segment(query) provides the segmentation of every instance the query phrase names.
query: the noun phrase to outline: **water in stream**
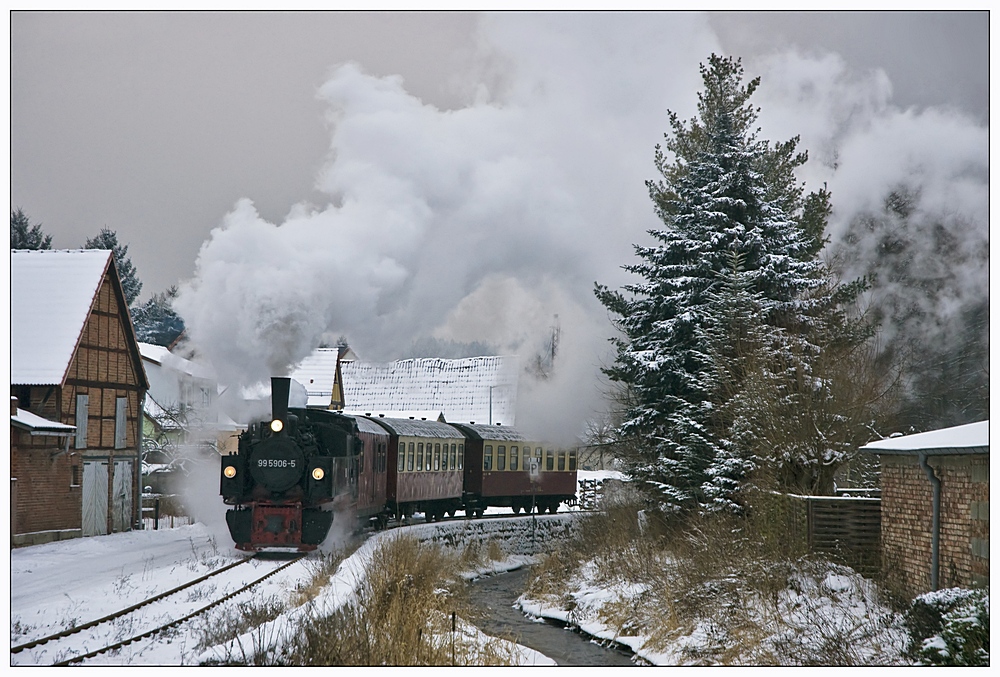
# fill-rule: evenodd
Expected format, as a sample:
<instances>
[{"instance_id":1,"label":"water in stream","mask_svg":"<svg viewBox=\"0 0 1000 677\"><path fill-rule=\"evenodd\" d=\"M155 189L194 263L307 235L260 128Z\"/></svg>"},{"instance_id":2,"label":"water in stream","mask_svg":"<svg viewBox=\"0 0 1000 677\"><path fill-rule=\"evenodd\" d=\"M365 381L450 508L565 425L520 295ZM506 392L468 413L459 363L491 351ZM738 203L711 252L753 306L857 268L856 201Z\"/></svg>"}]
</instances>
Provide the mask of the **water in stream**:
<instances>
[{"instance_id":1,"label":"water in stream","mask_svg":"<svg viewBox=\"0 0 1000 677\"><path fill-rule=\"evenodd\" d=\"M577 632L548 623L534 621L512 606L524 589L531 571L527 568L522 569L481 579L472 584L471 597L475 605L483 613L483 618L476 621L480 628L488 634L512 636L519 643L542 653L555 661L561 666L634 666L629 653L614 648L604 647Z\"/></svg>"}]
</instances>

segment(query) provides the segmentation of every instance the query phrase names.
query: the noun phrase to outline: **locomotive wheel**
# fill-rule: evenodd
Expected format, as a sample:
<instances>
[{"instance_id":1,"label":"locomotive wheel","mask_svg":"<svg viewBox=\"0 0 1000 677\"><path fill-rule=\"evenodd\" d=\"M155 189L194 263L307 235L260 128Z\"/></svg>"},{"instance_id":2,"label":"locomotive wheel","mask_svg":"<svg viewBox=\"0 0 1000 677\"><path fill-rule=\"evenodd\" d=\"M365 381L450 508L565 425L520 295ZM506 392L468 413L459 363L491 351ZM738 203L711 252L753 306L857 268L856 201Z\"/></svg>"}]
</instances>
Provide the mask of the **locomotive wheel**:
<instances>
[{"instance_id":1,"label":"locomotive wheel","mask_svg":"<svg viewBox=\"0 0 1000 677\"><path fill-rule=\"evenodd\" d=\"M447 511L447 514L449 518L454 518L456 514L457 510L453 508Z\"/></svg>"},{"instance_id":2,"label":"locomotive wheel","mask_svg":"<svg viewBox=\"0 0 1000 677\"><path fill-rule=\"evenodd\" d=\"M476 517L480 518L484 516L485 510L484 508L477 508L476 510L475 508L475 513Z\"/></svg>"},{"instance_id":3,"label":"locomotive wheel","mask_svg":"<svg viewBox=\"0 0 1000 677\"><path fill-rule=\"evenodd\" d=\"M514 514L517 515L520 513L521 509L521 505L516 503L512 505L512 509Z\"/></svg>"}]
</instances>

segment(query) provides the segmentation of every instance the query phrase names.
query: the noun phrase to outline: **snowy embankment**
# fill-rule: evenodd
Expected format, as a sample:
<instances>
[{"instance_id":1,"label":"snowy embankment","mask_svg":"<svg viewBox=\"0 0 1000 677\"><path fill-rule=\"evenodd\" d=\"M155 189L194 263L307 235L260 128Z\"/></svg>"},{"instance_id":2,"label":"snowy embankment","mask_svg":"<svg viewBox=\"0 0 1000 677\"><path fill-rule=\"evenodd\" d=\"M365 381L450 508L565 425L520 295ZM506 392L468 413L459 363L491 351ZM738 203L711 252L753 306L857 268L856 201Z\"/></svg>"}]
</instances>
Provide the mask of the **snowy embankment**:
<instances>
[{"instance_id":1,"label":"snowy embankment","mask_svg":"<svg viewBox=\"0 0 1000 677\"><path fill-rule=\"evenodd\" d=\"M409 536L420 540L458 549L495 542L508 555L504 560L491 562L482 568L460 573L466 579L512 570L533 562L536 554L547 550L552 543L573 536L576 513L563 513L554 515L537 515L528 523L528 518L461 520L427 524L417 524L374 534L356 551L342 562L318 595L308 603L292 609L275 619L223 644L205 650L196 658L199 663L223 661L232 656L251 655L263 652L275 655L288 643L292 632L310 615L330 614L354 598L369 566L374 551L388 539ZM540 653L522 645L511 644L512 653L518 665L555 665L554 661ZM471 639L484 637L477 628L459 619L459 631Z\"/></svg>"},{"instance_id":2,"label":"snowy embankment","mask_svg":"<svg viewBox=\"0 0 1000 677\"><path fill-rule=\"evenodd\" d=\"M567 584L570 592L555 599L532 599L523 595L516 605L525 613L536 617L558 620L599 640L610 641L631 649L635 655L656 666L732 664L755 665L823 665L838 653L846 665L897 665L909 663L902 657L908 639L902 616L880 603L875 585L849 568L829 563L818 568L805 566L790 577L789 587L770 599L741 594L737 602L754 625L754 647L748 651L734 651L732 643L739 640L725 618L708 614L664 633L643 622L642 608L651 602L649 585L599 582L603 578L593 562L587 562ZM623 627L615 627L612 620L622 607L635 611Z\"/></svg>"}]
</instances>

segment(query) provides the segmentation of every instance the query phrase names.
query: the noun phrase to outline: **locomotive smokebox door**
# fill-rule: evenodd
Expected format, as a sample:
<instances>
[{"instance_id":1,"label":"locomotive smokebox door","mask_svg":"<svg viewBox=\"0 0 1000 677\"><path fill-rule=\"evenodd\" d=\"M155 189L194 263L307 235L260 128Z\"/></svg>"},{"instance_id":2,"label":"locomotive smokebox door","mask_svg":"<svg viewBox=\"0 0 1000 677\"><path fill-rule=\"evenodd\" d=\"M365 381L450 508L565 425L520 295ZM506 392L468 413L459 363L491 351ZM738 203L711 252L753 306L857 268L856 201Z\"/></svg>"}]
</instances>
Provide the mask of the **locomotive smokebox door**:
<instances>
[{"instance_id":1,"label":"locomotive smokebox door","mask_svg":"<svg viewBox=\"0 0 1000 677\"><path fill-rule=\"evenodd\" d=\"M334 476L333 469L333 457L315 457L308 460L308 469L306 483L307 496L312 502L332 497Z\"/></svg>"}]
</instances>

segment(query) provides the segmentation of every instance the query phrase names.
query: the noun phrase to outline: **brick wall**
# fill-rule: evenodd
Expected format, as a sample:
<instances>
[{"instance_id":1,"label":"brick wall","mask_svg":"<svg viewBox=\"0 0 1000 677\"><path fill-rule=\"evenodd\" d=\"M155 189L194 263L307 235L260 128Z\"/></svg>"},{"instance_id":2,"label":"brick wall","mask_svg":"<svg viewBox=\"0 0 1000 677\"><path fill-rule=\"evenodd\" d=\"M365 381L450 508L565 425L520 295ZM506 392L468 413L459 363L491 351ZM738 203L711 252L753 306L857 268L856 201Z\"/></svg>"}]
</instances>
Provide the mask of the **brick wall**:
<instances>
[{"instance_id":1,"label":"brick wall","mask_svg":"<svg viewBox=\"0 0 1000 677\"><path fill-rule=\"evenodd\" d=\"M17 481L12 484L12 494L16 495L12 525L12 535L48 531L79 530L81 526L81 488L79 484L82 473L80 456L72 453L54 454L63 450L60 438L38 436L33 438L26 432L11 428L11 477Z\"/></svg>"},{"instance_id":2,"label":"brick wall","mask_svg":"<svg viewBox=\"0 0 1000 677\"><path fill-rule=\"evenodd\" d=\"M928 461L941 481L940 543L938 588L987 584L989 579L989 512L988 455L970 454L947 456L931 456ZM914 595L931 590L932 518L932 486L915 455L882 455L882 542L884 571L890 575L896 575L903 586Z\"/></svg>"}]
</instances>

